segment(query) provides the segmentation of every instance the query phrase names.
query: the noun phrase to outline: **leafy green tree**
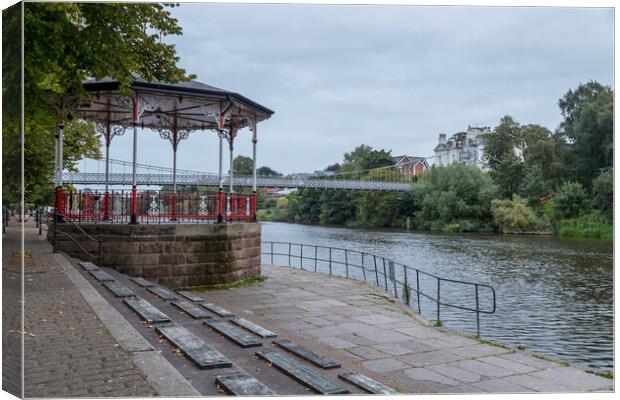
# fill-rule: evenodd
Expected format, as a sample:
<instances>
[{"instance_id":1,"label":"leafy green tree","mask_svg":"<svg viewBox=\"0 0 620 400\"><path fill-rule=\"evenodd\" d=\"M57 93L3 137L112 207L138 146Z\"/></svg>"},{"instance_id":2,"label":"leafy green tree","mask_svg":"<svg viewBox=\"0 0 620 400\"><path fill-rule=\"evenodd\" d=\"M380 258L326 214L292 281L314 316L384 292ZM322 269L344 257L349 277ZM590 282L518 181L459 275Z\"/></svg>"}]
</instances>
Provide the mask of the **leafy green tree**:
<instances>
[{"instance_id":1,"label":"leafy green tree","mask_svg":"<svg viewBox=\"0 0 620 400\"><path fill-rule=\"evenodd\" d=\"M594 179L593 186L593 197L592 202L593 206L601 210L606 217L611 221L613 220L613 201L614 195L613 191L614 187L613 174L613 168L606 168Z\"/></svg>"},{"instance_id":2,"label":"leafy green tree","mask_svg":"<svg viewBox=\"0 0 620 400\"><path fill-rule=\"evenodd\" d=\"M244 156L240 155L235 157L233 161L233 173L236 175L252 175L253 169L253 162L251 158Z\"/></svg>"},{"instance_id":3,"label":"leafy green tree","mask_svg":"<svg viewBox=\"0 0 620 400\"><path fill-rule=\"evenodd\" d=\"M538 206L540 198L549 195L551 192L551 188L549 182L544 178L543 171L540 165L534 164L532 166L528 165L525 170L525 175L523 181L523 186L522 193L528 201L531 206Z\"/></svg>"},{"instance_id":4,"label":"leafy green tree","mask_svg":"<svg viewBox=\"0 0 620 400\"><path fill-rule=\"evenodd\" d=\"M81 83L83 79L111 77L120 81L125 90L136 75L148 80L160 80L172 83L191 78L177 64L179 59L173 45L164 43L165 36L181 34L181 29L168 10L171 6L152 3L95 3L29 2L24 4L24 75L25 87L24 134L25 192L28 199L44 198L52 189L54 157L54 135L57 122L65 120L67 126L65 168L75 168L75 161L85 156L97 155L94 150L95 134L91 126L78 123L71 127L65 100L68 94L87 97ZM21 5L17 4L3 12L3 198L6 203L19 199L20 166L21 162L19 121L20 116L20 76L22 72L19 61Z\"/></svg>"},{"instance_id":5,"label":"leafy green tree","mask_svg":"<svg viewBox=\"0 0 620 400\"><path fill-rule=\"evenodd\" d=\"M509 154L514 154L514 148L523 146L523 141L521 133L521 125L510 116L504 116L501 120L499 125L490 133L485 136L484 143L484 158L488 165L491 171L496 171L502 160Z\"/></svg>"},{"instance_id":6,"label":"leafy green tree","mask_svg":"<svg viewBox=\"0 0 620 400\"><path fill-rule=\"evenodd\" d=\"M491 201L497 197L497 188L487 174L474 167L460 164L454 164L447 167L434 167L424 173L418 181L412 185L412 194L415 210L414 214L416 227L424 229L445 229L447 225L456 224L461 230L460 225L469 227L465 230L480 228L490 223L492 218L490 210Z\"/></svg>"},{"instance_id":7,"label":"leafy green tree","mask_svg":"<svg viewBox=\"0 0 620 400\"><path fill-rule=\"evenodd\" d=\"M273 176L277 177L282 176L282 174L278 172L267 166L263 166L259 168L257 168L257 175L262 176Z\"/></svg>"},{"instance_id":8,"label":"leafy green tree","mask_svg":"<svg viewBox=\"0 0 620 400\"><path fill-rule=\"evenodd\" d=\"M320 220L321 206L320 200L321 190L317 189L302 188L292 193L288 196L288 221L309 223L314 224L319 223Z\"/></svg>"},{"instance_id":9,"label":"leafy green tree","mask_svg":"<svg viewBox=\"0 0 620 400\"><path fill-rule=\"evenodd\" d=\"M524 174L524 167L523 163L513 152L506 154L496 166L494 170L490 171L491 176L498 187L500 195L505 198L510 198L515 193L519 193Z\"/></svg>"},{"instance_id":10,"label":"leafy green tree","mask_svg":"<svg viewBox=\"0 0 620 400\"><path fill-rule=\"evenodd\" d=\"M344 190L322 190L319 198L320 204L320 212L319 219L321 224L345 224L349 221L355 219L358 193L354 191Z\"/></svg>"},{"instance_id":11,"label":"leafy green tree","mask_svg":"<svg viewBox=\"0 0 620 400\"><path fill-rule=\"evenodd\" d=\"M613 90L608 86L604 86L593 80L574 89L569 90L558 102L564 119L556 133L556 137L562 142L561 149L564 164L569 170L570 174L567 178L581 183L585 187L590 188L595 177L600 169L613 166Z\"/></svg>"},{"instance_id":12,"label":"leafy green tree","mask_svg":"<svg viewBox=\"0 0 620 400\"><path fill-rule=\"evenodd\" d=\"M413 215L413 201L411 192L389 192L367 191L361 194L357 203L356 222L359 225L381 227L404 226L406 217Z\"/></svg>"},{"instance_id":13,"label":"leafy green tree","mask_svg":"<svg viewBox=\"0 0 620 400\"><path fill-rule=\"evenodd\" d=\"M556 211L561 218L572 218L587 213L590 209L590 200L586 191L580 183L576 182L566 182L561 187L555 198L554 202Z\"/></svg>"},{"instance_id":14,"label":"leafy green tree","mask_svg":"<svg viewBox=\"0 0 620 400\"><path fill-rule=\"evenodd\" d=\"M350 152L344 154L344 161L340 168L340 172L346 172L373 169L393 165L393 159L392 161L391 151L382 150L374 150L370 145L360 145Z\"/></svg>"}]
</instances>

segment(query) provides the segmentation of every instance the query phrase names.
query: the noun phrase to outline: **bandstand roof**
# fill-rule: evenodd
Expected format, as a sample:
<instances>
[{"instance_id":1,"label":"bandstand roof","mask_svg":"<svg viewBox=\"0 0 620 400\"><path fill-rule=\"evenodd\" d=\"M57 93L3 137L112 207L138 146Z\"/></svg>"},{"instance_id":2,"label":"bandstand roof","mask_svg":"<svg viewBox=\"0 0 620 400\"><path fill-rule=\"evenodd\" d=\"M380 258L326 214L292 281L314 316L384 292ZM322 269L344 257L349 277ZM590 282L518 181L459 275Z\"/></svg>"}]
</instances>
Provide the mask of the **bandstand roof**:
<instances>
[{"instance_id":1,"label":"bandstand roof","mask_svg":"<svg viewBox=\"0 0 620 400\"><path fill-rule=\"evenodd\" d=\"M120 92L120 83L113 79L107 78L99 80L85 80L82 85L91 95L90 103L81 103L75 110L79 118L105 124L127 127L133 125L134 115L133 98L137 98L138 105L139 125L145 128L157 129L174 127L178 130L211 130L236 128L240 129L268 118L275 112L240 94L222 89L197 81L190 81L171 84L160 82L151 82L136 78L131 85L132 93ZM223 126L219 125L222 114Z\"/></svg>"}]
</instances>

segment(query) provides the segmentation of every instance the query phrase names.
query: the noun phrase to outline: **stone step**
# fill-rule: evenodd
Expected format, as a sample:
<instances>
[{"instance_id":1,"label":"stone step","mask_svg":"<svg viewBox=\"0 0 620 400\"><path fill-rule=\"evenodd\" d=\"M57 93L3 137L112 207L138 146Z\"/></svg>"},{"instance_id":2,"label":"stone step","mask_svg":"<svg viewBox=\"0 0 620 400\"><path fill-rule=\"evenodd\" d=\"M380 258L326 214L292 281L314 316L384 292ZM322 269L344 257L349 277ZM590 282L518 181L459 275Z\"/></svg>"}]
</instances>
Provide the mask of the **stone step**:
<instances>
[{"instance_id":1,"label":"stone step","mask_svg":"<svg viewBox=\"0 0 620 400\"><path fill-rule=\"evenodd\" d=\"M163 287L159 286L150 286L152 287L147 287L147 290L155 294L161 298L165 300L176 300L179 298L173 292Z\"/></svg>"},{"instance_id":2,"label":"stone step","mask_svg":"<svg viewBox=\"0 0 620 400\"><path fill-rule=\"evenodd\" d=\"M216 320L208 320L203 323L238 344L240 347L245 348L262 346L262 342L261 342L254 337L246 333L242 330L232 325L226 321Z\"/></svg>"},{"instance_id":3,"label":"stone step","mask_svg":"<svg viewBox=\"0 0 620 400\"><path fill-rule=\"evenodd\" d=\"M189 315L196 319L212 319L212 316L205 310L187 301L181 300L175 300L170 303L180 309Z\"/></svg>"},{"instance_id":4,"label":"stone step","mask_svg":"<svg viewBox=\"0 0 620 400\"><path fill-rule=\"evenodd\" d=\"M184 297L189 300L196 302L203 302L207 300L203 298L199 296L198 296L193 293L189 291L177 291L178 294Z\"/></svg>"},{"instance_id":5,"label":"stone step","mask_svg":"<svg viewBox=\"0 0 620 400\"><path fill-rule=\"evenodd\" d=\"M274 338L278 336L275 333L268 330L259 325L245 319L241 318L231 318L230 321L243 328L263 338Z\"/></svg>"},{"instance_id":6,"label":"stone step","mask_svg":"<svg viewBox=\"0 0 620 400\"><path fill-rule=\"evenodd\" d=\"M110 281L103 281L102 284L108 289L117 297L131 297L135 296L135 293L123 284L116 280Z\"/></svg>"},{"instance_id":7,"label":"stone step","mask_svg":"<svg viewBox=\"0 0 620 400\"><path fill-rule=\"evenodd\" d=\"M339 394L349 394L349 390L339 384L331 379L276 351L270 350L261 350L256 352L257 356L265 360L288 375L319 393L328 395Z\"/></svg>"},{"instance_id":8,"label":"stone step","mask_svg":"<svg viewBox=\"0 0 620 400\"><path fill-rule=\"evenodd\" d=\"M84 270L89 271L94 271L99 270L99 267L97 266L93 263L89 261L81 261L78 263Z\"/></svg>"},{"instance_id":9,"label":"stone step","mask_svg":"<svg viewBox=\"0 0 620 400\"><path fill-rule=\"evenodd\" d=\"M227 310L218 305L209 302L203 301L205 302L198 303L202 306L212 312L222 317L234 317L235 315Z\"/></svg>"},{"instance_id":10,"label":"stone step","mask_svg":"<svg viewBox=\"0 0 620 400\"><path fill-rule=\"evenodd\" d=\"M104 271L97 269L99 270L95 270L89 271L92 276L96 279L101 282L108 281L115 281L115 278L110 275Z\"/></svg>"},{"instance_id":11,"label":"stone step","mask_svg":"<svg viewBox=\"0 0 620 400\"><path fill-rule=\"evenodd\" d=\"M276 394L267 386L250 375L239 374L239 375L222 376L220 375L216 376L216 384L220 385L227 393L237 396L267 396Z\"/></svg>"},{"instance_id":12,"label":"stone step","mask_svg":"<svg viewBox=\"0 0 620 400\"><path fill-rule=\"evenodd\" d=\"M200 338L181 326L169 324L169 325L156 326L156 331L162 335L175 346L177 347L191 360L201 369L227 368L232 367L232 363L223 355L209 346Z\"/></svg>"},{"instance_id":13,"label":"stone step","mask_svg":"<svg viewBox=\"0 0 620 400\"><path fill-rule=\"evenodd\" d=\"M290 340L283 340L274 341L274 343L290 352L291 352L319 366L324 369L331 369L340 367L340 364L324 356L318 354Z\"/></svg>"},{"instance_id":14,"label":"stone step","mask_svg":"<svg viewBox=\"0 0 620 400\"><path fill-rule=\"evenodd\" d=\"M347 372L337 375L342 379L355 385L368 392L372 394L386 395L397 394L398 392L393 389L362 374L354 372Z\"/></svg>"},{"instance_id":15,"label":"stone step","mask_svg":"<svg viewBox=\"0 0 620 400\"><path fill-rule=\"evenodd\" d=\"M130 280L142 287L151 287L155 286L155 284L141 277L131 277Z\"/></svg>"},{"instance_id":16,"label":"stone step","mask_svg":"<svg viewBox=\"0 0 620 400\"><path fill-rule=\"evenodd\" d=\"M145 321L150 324L162 323L171 321L169 317L145 300L139 297L132 298L127 298L123 301Z\"/></svg>"}]
</instances>

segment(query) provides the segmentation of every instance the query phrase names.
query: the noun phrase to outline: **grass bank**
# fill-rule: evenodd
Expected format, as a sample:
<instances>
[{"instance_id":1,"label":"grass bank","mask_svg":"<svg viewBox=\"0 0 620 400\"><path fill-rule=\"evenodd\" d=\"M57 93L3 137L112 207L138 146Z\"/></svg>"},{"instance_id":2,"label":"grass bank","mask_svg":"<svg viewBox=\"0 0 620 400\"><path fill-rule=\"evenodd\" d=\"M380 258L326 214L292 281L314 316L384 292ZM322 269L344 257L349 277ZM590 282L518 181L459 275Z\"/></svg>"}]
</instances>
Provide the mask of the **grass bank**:
<instances>
[{"instance_id":1,"label":"grass bank","mask_svg":"<svg viewBox=\"0 0 620 400\"><path fill-rule=\"evenodd\" d=\"M591 213L580 217L556 221L555 227L557 234L562 237L589 238L594 238L608 240L613 240L613 225L598 213Z\"/></svg>"}]
</instances>

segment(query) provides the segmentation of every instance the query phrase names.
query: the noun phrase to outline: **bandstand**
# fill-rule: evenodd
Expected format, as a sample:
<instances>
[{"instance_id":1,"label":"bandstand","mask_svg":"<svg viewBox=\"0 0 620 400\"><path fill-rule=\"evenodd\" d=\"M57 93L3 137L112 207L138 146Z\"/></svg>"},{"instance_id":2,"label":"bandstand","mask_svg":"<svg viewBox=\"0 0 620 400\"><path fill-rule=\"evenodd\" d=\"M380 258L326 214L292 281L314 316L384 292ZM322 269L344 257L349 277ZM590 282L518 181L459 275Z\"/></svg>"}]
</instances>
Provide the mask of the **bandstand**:
<instances>
[{"instance_id":1,"label":"bandstand","mask_svg":"<svg viewBox=\"0 0 620 400\"><path fill-rule=\"evenodd\" d=\"M59 121L56 134L55 194L54 206L63 230L79 240L75 224L90 235L101 238L99 262L132 275L141 275L175 287L188 287L233 281L260 273L260 227L256 222L256 164L257 124L269 118L273 111L239 94L194 81L171 84L135 79L128 90L121 90L120 82L110 79L83 81L90 100L70 99L65 104L73 116L94 123L104 140L106 157L105 176L105 189L103 193L63 190L63 121ZM219 191L215 194L199 194L177 193L176 170L178 145L193 134L201 132L216 132L219 138ZM138 133L146 129L157 132L161 138L170 142L173 154L172 191L137 191L136 166L139 153ZM125 134L128 129L133 134L132 184L130 192L109 192L109 151L114 137ZM233 153L239 130L248 127L253 147L253 185L251 195L233 193ZM223 186L224 140L229 148L229 186L227 193ZM71 240L58 239L60 249L79 258L81 253ZM86 247L92 244L85 240L81 244ZM61 222L69 218L72 224Z\"/></svg>"}]
</instances>

